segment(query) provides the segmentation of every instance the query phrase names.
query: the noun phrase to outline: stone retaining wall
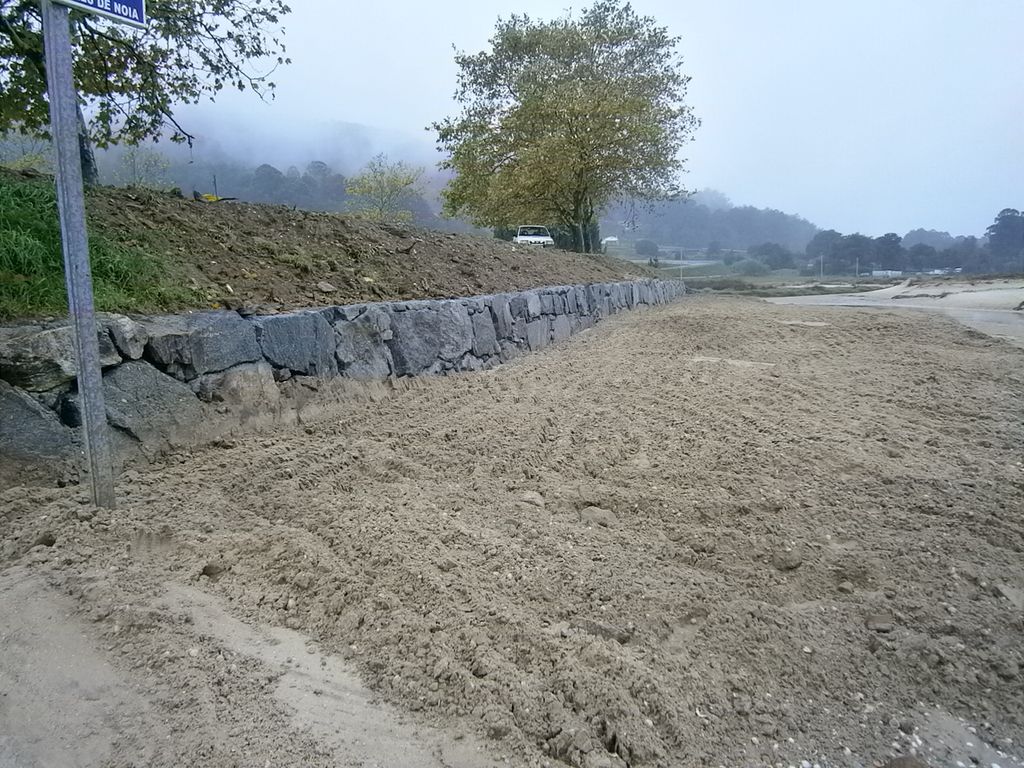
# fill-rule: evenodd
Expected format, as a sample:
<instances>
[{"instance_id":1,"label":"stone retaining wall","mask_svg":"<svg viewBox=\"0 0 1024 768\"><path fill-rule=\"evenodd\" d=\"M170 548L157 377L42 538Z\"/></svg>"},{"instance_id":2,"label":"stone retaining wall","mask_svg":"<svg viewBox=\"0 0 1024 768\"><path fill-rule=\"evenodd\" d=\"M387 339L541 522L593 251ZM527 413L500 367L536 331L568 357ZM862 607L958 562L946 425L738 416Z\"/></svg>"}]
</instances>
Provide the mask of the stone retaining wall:
<instances>
[{"instance_id":1,"label":"stone retaining wall","mask_svg":"<svg viewBox=\"0 0 1024 768\"><path fill-rule=\"evenodd\" d=\"M299 388L312 389L324 378L375 380L486 369L562 340L618 312L667 302L686 292L681 281L648 281L562 286L462 299L375 303L304 310L275 315L244 317L235 312L217 311L144 318L101 314L100 344L107 409L117 453L122 459L138 453L151 457L171 447L193 444L212 434L210 423L223 415L231 425L280 417L282 399ZM75 480L77 471L79 412L75 383L76 369L70 328L66 325L19 325L0 329L0 488L28 481Z\"/></svg>"}]
</instances>

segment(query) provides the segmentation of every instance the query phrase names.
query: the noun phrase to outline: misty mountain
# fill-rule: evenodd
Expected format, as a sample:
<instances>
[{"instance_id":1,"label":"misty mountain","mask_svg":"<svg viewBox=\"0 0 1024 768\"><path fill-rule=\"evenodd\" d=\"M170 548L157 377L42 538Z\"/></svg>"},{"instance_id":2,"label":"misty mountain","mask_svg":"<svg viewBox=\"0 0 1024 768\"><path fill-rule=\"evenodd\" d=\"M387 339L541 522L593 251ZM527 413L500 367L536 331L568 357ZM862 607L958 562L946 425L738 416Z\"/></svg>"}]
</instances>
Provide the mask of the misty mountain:
<instances>
[{"instance_id":1,"label":"misty mountain","mask_svg":"<svg viewBox=\"0 0 1024 768\"><path fill-rule=\"evenodd\" d=\"M340 120L290 119L275 112L272 120L256 120L206 106L202 108L184 108L180 111L182 124L195 138L191 149L185 144L169 147L167 142L160 142L159 149L170 156L182 155L193 161L211 161L234 160L249 162L264 162L279 168L302 167L312 159L323 161L347 175L354 173L376 155L384 154L411 164L433 168L438 158L432 142L425 131L422 135Z\"/></svg>"},{"instance_id":2,"label":"misty mountain","mask_svg":"<svg viewBox=\"0 0 1024 768\"><path fill-rule=\"evenodd\" d=\"M347 179L361 170L377 154L384 153L392 159L423 168L422 194L409 194L401 207L412 212L415 225L444 231L461 232L478 231L466 222L441 217L440 192L448 181L448 174L436 168L436 152L429 144L404 135L354 123L308 123L292 132L274 135L279 125L245 125L228 121L213 125L206 122L207 111L187 122L187 130L195 133L192 144L163 141L142 147L114 146L96 153L102 183L120 186L133 184L157 188L179 188L187 198L194 193L218 195L256 203L280 204L307 210L342 212L349 210Z\"/></svg>"},{"instance_id":3,"label":"misty mountain","mask_svg":"<svg viewBox=\"0 0 1024 768\"><path fill-rule=\"evenodd\" d=\"M772 209L761 209L750 206L734 206L723 193L707 189L689 198L663 202L650 205L637 202L624 202L612 207L602 219L602 234L652 240L663 246L693 249L720 248L730 250L744 250L763 243L774 243L792 251L802 251L818 231L818 227L799 216Z\"/></svg>"}]
</instances>

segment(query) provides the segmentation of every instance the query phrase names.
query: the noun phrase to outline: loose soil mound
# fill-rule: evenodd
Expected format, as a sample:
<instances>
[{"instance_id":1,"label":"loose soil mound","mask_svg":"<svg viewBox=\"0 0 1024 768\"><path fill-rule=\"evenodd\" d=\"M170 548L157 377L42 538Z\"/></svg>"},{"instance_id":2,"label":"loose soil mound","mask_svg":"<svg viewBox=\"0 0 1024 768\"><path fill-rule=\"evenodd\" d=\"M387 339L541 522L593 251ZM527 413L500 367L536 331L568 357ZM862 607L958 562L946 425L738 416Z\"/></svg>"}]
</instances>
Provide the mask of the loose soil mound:
<instances>
[{"instance_id":1,"label":"loose soil mound","mask_svg":"<svg viewBox=\"0 0 1024 768\"><path fill-rule=\"evenodd\" d=\"M24 490L0 496L0 527L7 556L70 592L124 681L146 696L148 711L109 726L123 737L114 765L346 765L346 755L274 711L274 676L171 599L183 582L217 596L234 616L257 628L282 625L311 635L321 648L352 661L374 690L424 723L490 740L490 753L514 765L632 766L879 765L893 752L916 750L931 766L1012 764L1024 737L1024 544L1021 399L1024 395L1024 353L938 317L875 310L781 307L740 299L699 299L637 316L613 318L590 334L488 373L416 382L404 391L368 393L314 424L229 442L124 478L117 512L94 512L73 489ZM148 722L161 722L159 753L142 752Z\"/></svg>"},{"instance_id":2,"label":"loose soil mound","mask_svg":"<svg viewBox=\"0 0 1024 768\"><path fill-rule=\"evenodd\" d=\"M456 234L371 222L355 216L297 210L288 207L234 202L203 203L145 189L98 187L86 193L100 308L112 311L149 311L220 307L265 313L292 308L371 301L453 297L509 291L551 285L617 281L639 276L654 277L655 271L615 258L520 246L487 237ZM0 215L0 316L62 313L63 283L51 179L34 174L18 174L0 169L0 189L37 208L20 212L18 221L8 222ZM159 290L154 290L155 278L137 286L113 274L110 287L103 280L109 265L144 264L151 272L153 259L162 271ZM32 244L48 253L4 259L3 247L24 248L22 230L46 230L45 242Z\"/></svg>"},{"instance_id":3,"label":"loose soil mound","mask_svg":"<svg viewBox=\"0 0 1024 768\"><path fill-rule=\"evenodd\" d=\"M182 269L187 282L210 302L236 306L287 308L366 301L442 298L501 292L550 285L611 281L654 274L629 262L598 255L587 255L515 245L492 238L446 233L396 225L380 225L352 216L296 210L287 207L230 202L200 203L146 190L103 188L89 194L90 220L107 238L165 256Z\"/></svg>"}]
</instances>

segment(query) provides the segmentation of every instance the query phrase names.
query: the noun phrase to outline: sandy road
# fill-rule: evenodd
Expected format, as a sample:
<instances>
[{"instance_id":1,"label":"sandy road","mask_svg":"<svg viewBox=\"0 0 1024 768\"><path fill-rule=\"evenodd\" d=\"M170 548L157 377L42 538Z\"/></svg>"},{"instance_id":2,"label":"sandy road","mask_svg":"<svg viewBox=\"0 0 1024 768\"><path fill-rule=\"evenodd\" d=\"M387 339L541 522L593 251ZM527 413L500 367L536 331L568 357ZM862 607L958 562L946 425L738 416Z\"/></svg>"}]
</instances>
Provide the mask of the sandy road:
<instances>
[{"instance_id":1,"label":"sandy road","mask_svg":"<svg viewBox=\"0 0 1024 768\"><path fill-rule=\"evenodd\" d=\"M58 607L46 614L77 636L95 677L75 682L53 670L16 677L23 697L78 702L81 688L117 691L99 710L69 707L72 726L92 734L86 765L570 765L583 766L776 765L869 766L914 748L933 765L1019 765L1024 734L1024 466L1024 352L939 317L848 308L775 306L752 300L700 299L606 322L592 333L492 372L417 382L400 392L367 391L302 427L240 438L126 477L117 513L94 513L70 490L20 490L0 497L8 590ZM32 732L12 705L13 678L34 663L31 621L9 604L2 642L21 654L0 668L0 764L32 765L43 747L58 749L62 731ZM379 723L378 736L360 739L346 723ZM368 696L350 677L354 669L374 693ZM31 547L46 531L55 545Z\"/></svg>"},{"instance_id":2,"label":"sandy road","mask_svg":"<svg viewBox=\"0 0 1024 768\"><path fill-rule=\"evenodd\" d=\"M808 306L838 306L925 311L942 314L966 326L1024 349L1024 281L1010 279L964 282L942 280L913 285L903 284L878 290L859 293L785 297L769 299L772 303Z\"/></svg>"}]
</instances>

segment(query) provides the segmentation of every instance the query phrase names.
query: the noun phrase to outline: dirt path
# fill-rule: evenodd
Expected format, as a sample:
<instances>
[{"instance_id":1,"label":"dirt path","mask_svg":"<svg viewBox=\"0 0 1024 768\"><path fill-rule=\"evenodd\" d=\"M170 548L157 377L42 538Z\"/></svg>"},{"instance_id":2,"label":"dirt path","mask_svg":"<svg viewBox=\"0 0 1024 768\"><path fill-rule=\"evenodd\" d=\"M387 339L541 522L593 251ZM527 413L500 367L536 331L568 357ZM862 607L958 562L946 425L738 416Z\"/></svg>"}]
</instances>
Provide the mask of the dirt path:
<instances>
[{"instance_id":1,"label":"dirt path","mask_svg":"<svg viewBox=\"0 0 1024 768\"><path fill-rule=\"evenodd\" d=\"M0 762L42 740L19 710L23 686L37 686L42 701L81 702L55 717L63 732L89 728L109 759L80 764L246 766L420 765L382 750L387 738L353 735L375 721L431 765L717 766L770 765L872 766L895 752L918 751L932 765L1020 765L1024 727L1024 463L1024 352L936 316L844 308L780 307L752 300L707 299L613 320L567 344L488 373L419 382L390 396L353 399L313 425L240 439L125 478L119 511L95 514L72 490L20 490L0 497L7 597L0 683ZM69 684L75 670L43 669L26 627L54 624L67 634L45 656L63 658L77 636L102 674L99 701L118 704L106 720ZM66 593L39 617L19 610L23 585ZM353 668L387 706L357 691Z\"/></svg>"}]
</instances>

